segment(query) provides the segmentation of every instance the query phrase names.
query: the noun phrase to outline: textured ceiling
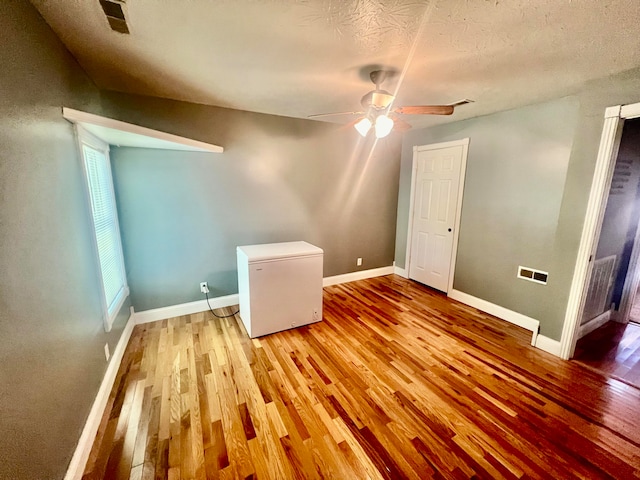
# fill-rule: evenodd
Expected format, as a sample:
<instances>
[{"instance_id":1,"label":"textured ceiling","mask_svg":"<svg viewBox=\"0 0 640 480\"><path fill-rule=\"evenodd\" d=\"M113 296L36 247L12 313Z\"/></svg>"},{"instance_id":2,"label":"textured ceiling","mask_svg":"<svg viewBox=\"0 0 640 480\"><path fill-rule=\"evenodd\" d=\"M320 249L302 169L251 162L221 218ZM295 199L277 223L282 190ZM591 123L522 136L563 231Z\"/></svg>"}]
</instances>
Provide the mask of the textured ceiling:
<instances>
[{"instance_id":1,"label":"textured ceiling","mask_svg":"<svg viewBox=\"0 0 640 480\"><path fill-rule=\"evenodd\" d=\"M576 90L583 82L640 66L640 0L441 0L437 1L369 0L127 0L124 5L130 36L111 31L98 0L31 0L35 6L98 86L107 89L169 98L258 112L303 118L316 113L360 110L360 97L373 88L367 76L374 65L392 67L400 73L382 86L398 95L394 105L448 103L464 98L474 99L476 103L458 108L451 118L405 116L414 127L485 114L569 94ZM347 117L330 117L323 120L346 122Z\"/></svg>"}]
</instances>

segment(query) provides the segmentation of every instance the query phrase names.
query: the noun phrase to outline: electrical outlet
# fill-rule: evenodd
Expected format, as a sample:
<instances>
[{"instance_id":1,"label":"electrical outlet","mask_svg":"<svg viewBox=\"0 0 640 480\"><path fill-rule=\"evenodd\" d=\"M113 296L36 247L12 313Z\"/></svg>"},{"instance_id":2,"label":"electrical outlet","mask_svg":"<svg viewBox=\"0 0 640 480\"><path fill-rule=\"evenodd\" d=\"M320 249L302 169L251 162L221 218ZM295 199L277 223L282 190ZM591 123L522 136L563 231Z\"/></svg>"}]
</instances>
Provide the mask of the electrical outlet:
<instances>
[{"instance_id":1,"label":"electrical outlet","mask_svg":"<svg viewBox=\"0 0 640 480\"><path fill-rule=\"evenodd\" d=\"M104 348L105 357L107 362L109 361L110 357L110 352L108 343L105 343Z\"/></svg>"},{"instance_id":2,"label":"electrical outlet","mask_svg":"<svg viewBox=\"0 0 640 480\"><path fill-rule=\"evenodd\" d=\"M318 310L319 309L315 308L313 310L313 317L312 317L314 321L318 321L319 319L319 315Z\"/></svg>"},{"instance_id":3,"label":"electrical outlet","mask_svg":"<svg viewBox=\"0 0 640 480\"><path fill-rule=\"evenodd\" d=\"M357 259L356 265L358 266L362 266L362 259L363 258L359 257Z\"/></svg>"},{"instance_id":4,"label":"electrical outlet","mask_svg":"<svg viewBox=\"0 0 640 480\"><path fill-rule=\"evenodd\" d=\"M201 293L205 293L205 294L209 293L208 284L206 281L200 283L200 289Z\"/></svg>"}]
</instances>

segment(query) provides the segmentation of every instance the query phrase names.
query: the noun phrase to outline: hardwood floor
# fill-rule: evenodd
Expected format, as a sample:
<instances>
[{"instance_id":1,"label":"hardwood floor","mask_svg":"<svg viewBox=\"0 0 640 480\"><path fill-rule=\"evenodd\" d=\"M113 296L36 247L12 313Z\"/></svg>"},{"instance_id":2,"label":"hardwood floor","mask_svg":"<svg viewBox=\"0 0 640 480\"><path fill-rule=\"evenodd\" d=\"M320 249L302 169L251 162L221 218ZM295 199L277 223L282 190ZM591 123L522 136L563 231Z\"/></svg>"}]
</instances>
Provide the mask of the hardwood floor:
<instances>
[{"instance_id":1,"label":"hardwood floor","mask_svg":"<svg viewBox=\"0 0 640 480\"><path fill-rule=\"evenodd\" d=\"M597 369L640 388L640 325L632 323L625 324L609 321L604 325L579 340L577 344L574 359L579 362L589 367Z\"/></svg>"},{"instance_id":2,"label":"hardwood floor","mask_svg":"<svg viewBox=\"0 0 640 480\"><path fill-rule=\"evenodd\" d=\"M217 479L246 478L273 479L333 479L590 478L640 479L640 391L573 362L566 362L529 346L530 333L447 298L415 283L393 275L324 288L324 321L251 341L235 318L221 320L204 313L137 326L126 353L86 469L84 479Z\"/></svg>"}]
</instances>

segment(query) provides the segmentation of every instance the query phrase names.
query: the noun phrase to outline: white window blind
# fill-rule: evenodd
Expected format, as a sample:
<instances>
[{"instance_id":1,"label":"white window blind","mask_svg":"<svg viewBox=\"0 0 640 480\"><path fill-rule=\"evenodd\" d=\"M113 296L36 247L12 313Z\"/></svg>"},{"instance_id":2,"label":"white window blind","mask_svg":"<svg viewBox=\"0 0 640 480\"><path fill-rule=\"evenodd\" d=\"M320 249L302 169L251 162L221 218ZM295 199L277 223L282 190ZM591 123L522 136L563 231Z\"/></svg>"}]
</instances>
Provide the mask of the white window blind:
<instances>
[{"instance_id":1,"label":"white window blind","mask_svg":"<svg viewBox=\"0 0 640 480\"><path fill-rule=\"evenodd\" d=\"M95 237L104 297L104 302L107 330L110 330L113 321L128 294L117 215L116 206L107 147L102 148L94 142L88 143L83 139L81 134L80 141L84 162L91 207Z\"/></svg>"}]
</instances>

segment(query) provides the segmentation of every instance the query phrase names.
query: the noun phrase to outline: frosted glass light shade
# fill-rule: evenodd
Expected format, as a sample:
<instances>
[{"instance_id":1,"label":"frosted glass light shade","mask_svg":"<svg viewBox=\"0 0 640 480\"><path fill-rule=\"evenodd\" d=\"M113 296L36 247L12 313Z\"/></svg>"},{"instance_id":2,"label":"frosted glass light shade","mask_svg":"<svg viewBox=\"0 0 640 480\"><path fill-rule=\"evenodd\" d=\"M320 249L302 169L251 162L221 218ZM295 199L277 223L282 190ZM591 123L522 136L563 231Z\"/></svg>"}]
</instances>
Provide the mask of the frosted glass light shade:
<instances>
[{"instance_id":1,"label":"frosted glass light shade","mask_svg":"<svg viewBox=\"0 0 640 480\"><path fill-rule=\"evenodd\" d=\"M386 137L391 131L394 125L393 120L386 115L381 115L376 118L375 129L376 137L381 138Z\"/></svg>"},{"instance_id":2,"label":"frosted glass light shade","mask_svg":"<svg viewBox=\"0 0 640 480\"><path fill-rule=\"evenodd\" d=\"M354 126L361 136L366 136L372 125L372 122L366 117L364 117L355 124Z\"/></svg>"}]
</instances>

